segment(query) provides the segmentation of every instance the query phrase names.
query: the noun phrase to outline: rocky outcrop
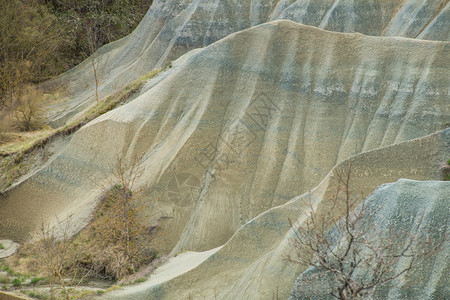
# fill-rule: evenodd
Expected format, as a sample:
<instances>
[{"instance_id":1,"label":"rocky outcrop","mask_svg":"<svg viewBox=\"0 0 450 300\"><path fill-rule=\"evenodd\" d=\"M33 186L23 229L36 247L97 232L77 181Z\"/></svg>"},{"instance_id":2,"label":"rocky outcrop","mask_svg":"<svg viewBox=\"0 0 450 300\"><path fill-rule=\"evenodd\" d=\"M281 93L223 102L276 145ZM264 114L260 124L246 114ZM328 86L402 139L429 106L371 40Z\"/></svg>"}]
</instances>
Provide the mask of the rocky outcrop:
<instances>
[{"instance_id":1,"label":"rocky outcrop","mask_svg":"<svg viewBox=\"0 0 450 300\"><path fill-rule=\"evenodd\" d=\"M330 171L318 185L305 194L295 197L286 203L268 210L243 225L218 252L195 269L174 279L154 287L135 289L129 288L106 295L106 299L170 299L179 298L208 299L212 298L223 299L269 299L278 295L279 299L287 299L292 291L296 278L305 271L305 267L286 260L288 256L296 258L291 239L295 237L288 219L300 226L304 223L311 208L310 203L318 214L329 211L330 200L336 194L336 181L334 171L348 166L348 161L344 161ZM379 185L388 182L394 182L402 178L422 179L433 178L439 179L438 171L436 167L440 157L450 156L450 129L425 137L356 155L350 159L352 163L352 182L350 187L354 195L368 195ZM440 188L432 194L446 197L447 184L444 189ZM446 209L437 215L445 215Z\"/></svg>"},{"instance_id":2,"label":"rocky outcrop","mask_svg":"<svg viewBox=\"0 0 450 300\"><path fill-rule=\"evenodd\" d=\"M444 299L449 297L449 278L448 278L450 247L448 239L450 221L449 218L450 212L449 208L450 182L436 181L422 181L400 180L399 182L382 185L369 197L365 201L365 205L368 210L375 213L371 216L370 225L374 227L366 238L388 239L397 249L406 249L410 235L417 235L420 242L414 243L413 248L430 246L424 242L429 238L431 242L435 244L448 238L438 253L431 253L418 261L410 272L385 285L381 284L374 293L374 299ZM332 279L320 275L317 270L310 268L301 275L296 281L290 299L335 299L326 288L333 285ZM392 268L394 272L399 273L406 268L411 258L403 256ZM337 231L331 229L329 239L337 242L343 237L336 235ZM366 273L363 265L354 272L353 278ZM312 280L310 277L313 273L322 280ZM371 254L360 249L360 253ZM395 236L399 239L391 240ZM419 252L421 248L413 250ZM363 219L360 224L365 224Z\"/></svg>"},{"instance_id":3,"label":"rocky outcrop","mask_svg":"<svg viewBox=\"0 0 450 300\"><path fill-rule=\"evenodd\" d=\"M332 170L351 157L355 176L355 193L367 195L378 185L404 178L419 180L441 179L440 165L450 156L450 111L448 89L450 85L450 46L448 42L417 39L430 37L446 40L449 7L446 1L314 1L156 1L140 25L130 36L104 47L96 54L103 66L102 95L106 95L171 59L180 58L168 69L147 83L133 101L102 116L82 127L46 166L0 197L0 238L27 240L45 221L50 223L70 217L75 231L86 223L111 175L110 165L118 158L127 164L137 163L144 172L135 185L143 191L141 200L154 214L155 219L165 230L164 237L157 246L161 251L174 253L185 250L203 251L225 244L220 250L196 268L181 276L150 289L109 295L114 298L154 299L199 298L254 299L270 298L277 293L282 298L288 297L296 279L305 269L282 260L293 250L288 241L293 235L287 218L304 223L308 199L313 199L317 211L327 210L327 200L335 189ZM54 125L59 125L71 120L95 101L87 87L92 81L91 64L87 61L47 85L65 84L74 96L55 105ZM336 31L330 31L285 20L265 21L286 18ZM341 30L368 34L335 32Z\"/></svg>"},{"instance_id":4,"label":"rocky outcrop","mask_svg":"<svg viewBox=\"0 0 450 300\"><path fill-rule=\"evenodd\" d=\"M106 46L99 50L97 54L102 75L100 86L100 97L104 97L151 70L162 67L167 61L176 59L190 50L207 46L233 33L270 21L286 19L332 31L345 32L356 32L368 35L381 36L402 37L449 41L450 23L450 3L445 0L410 0L406 1L388 0L338 0L334 1L328 0L257 0L234 1L190 0L176 1L156 0L140 24L130 36ZM60 77L47 83L47 86L62 86L68 90L69 96L66 101L60 101L52 106L52 125L57 126L69 121L95 103L92 89L94 81L92 65L89 59L79 66Z\"/></svg>"},{"instance_id":5,"label":"rocky outcrop","mask_svg":"<svg viewBox=\"0 0 450 300\"><path fill-rule=\"evenodd\" d=\"M171 229L162 248L169 249L202 251L224 244L244 223L266 210L283 203L315 186L339 162L355 154L423 136L444 128L450 117L447 92L449 82L450 58L447 43L394 38L369 37L358 34L334 33L288 21L276 21L237 33L201 50L190 53L181 59L165 77L130 103L102 116L85 126L75 134L66 149L47 166L1 199L0 219L7 220L1 225L1 233L12 238L23 237L56 214L86 216L99 196L98 183L106 180L107 167L117 156L129 161L137 159L145 171L139 185L145 189L144 200L150 204ZM21 223L25 228L3 225ZM177 185L181 181L187 185L181 188Z\"/></svg>"}]
</instances>

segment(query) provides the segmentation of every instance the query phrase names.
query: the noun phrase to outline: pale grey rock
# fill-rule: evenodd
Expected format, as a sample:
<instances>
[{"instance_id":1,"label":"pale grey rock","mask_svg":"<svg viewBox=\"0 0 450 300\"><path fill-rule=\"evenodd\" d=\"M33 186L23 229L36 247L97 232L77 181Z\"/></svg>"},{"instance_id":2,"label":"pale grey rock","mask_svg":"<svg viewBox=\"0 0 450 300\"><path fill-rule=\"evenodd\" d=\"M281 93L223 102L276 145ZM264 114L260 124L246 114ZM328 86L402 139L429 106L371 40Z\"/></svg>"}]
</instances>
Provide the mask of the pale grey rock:
<instances>
[{"instance_id":1,"label":"pale grey rock","mask_svg":"<svg viewBox=\"0 0 450 300\"><path fill-rule=\"evenodd\" d=\"M283 203L315 186L339 162L359 153L421 137L446 128L450 120L447 90L450 83L450 54L449 43L398 38L389 38L337 33L282 20L253 27L230 36L207 47L189 54L174 64L174 69L155 85L150 85L135 100L104 115L86 125L74 135L65 149L43 169L1 199L0 218L8 221L0 225L0 232L12 237L25 236L40 226L42 222L64 212L68 215L83 216L91 210L100 192L93 183L103 181L110 165L119 156L125 159L139 158L145 171L140 183L145 189L145 200L164 216L172 229L171 237L164 240L166 249L202 251L219 246L228 240L241 225L266 210ZM195 190L181 199L172 199L168 193L175 192L171 180L191 174L198 183ZM432 165L411 169L419 176L425 176ZM35 207L29 207L29 203L41 203Z\"/></svg>"},{"instance_id":2,"label":"pale grey rock","mask_svg":"<svg viewBox=\"0 0 450 300\"><path fill-rule=\"evenodd\" d=\"M100 88L100 97L104 97L155 68L161 68L168 60L174 60L190 50L207 46L233 33L270 21L284 19L332 31L345 32L356 32L368 35L416 38L449 41L450 23L450 4L445 0L410 0L406 1L388 0L297 0L257 0L230 1L208 0L189 0L177 1L156 0L134 32L125 38L101 48L96 55L101 56L103 77ZM92 90L88 86L92 87L93 73L90 62L86 61L64 75L47 83L47 86L56 85L64 85L73 96L66 102L55 104L52 108L52 125L57 126L74 119L80 112L89 108L95 101Z\"/></svg>"},{"instance_id":3,"label":"pale grey rock","mask_svg":"<svg viewBox=\"0 0 450 300\"><path fill-rule=\"evenodd\" d=\"M0 259L2 259L10 256L16 253L19 247L19 244L13 241L9 240L0 240L0 244L4 247L1 247L4 249L0 249Z\"/></svg>"},{"instance_id":4,"label":"pale grey rock","mask_svg":"<svg viewBox=\"0 0 450 300\"><path fill-rule=\"evenodd\" d=\"M385 286L380 286L375 293L375 299L447 299L450 295L448 271L450 264L449 258L450 252L450 244L448 240L450 220L450 182L438 181L414 181L402 179L395 183L385 184L376 189L374 193L365 200L368 211L376 211L373 220L366 225L374 226L376 237L387 239L392 236L387 235L391 227L395 234L401 235L399 239L391 242L396 243L406 243L409 234L413 234L415 228L421 223L417 234L423 238L430 237L432 242L436 243L447 236L447 240L440 251L423 260L412 270ZM290 299L335 299L329 294L333 285L332 276L317 276L319 271L313 268L308 268L296 281ZM394 266L398 273L403 269L408 262L409 258L403 258ZM340 238L332 228L329 234L329 239L336 241ZM364 270L356 270L355 277Z\"/></svg>"}]
</instances>

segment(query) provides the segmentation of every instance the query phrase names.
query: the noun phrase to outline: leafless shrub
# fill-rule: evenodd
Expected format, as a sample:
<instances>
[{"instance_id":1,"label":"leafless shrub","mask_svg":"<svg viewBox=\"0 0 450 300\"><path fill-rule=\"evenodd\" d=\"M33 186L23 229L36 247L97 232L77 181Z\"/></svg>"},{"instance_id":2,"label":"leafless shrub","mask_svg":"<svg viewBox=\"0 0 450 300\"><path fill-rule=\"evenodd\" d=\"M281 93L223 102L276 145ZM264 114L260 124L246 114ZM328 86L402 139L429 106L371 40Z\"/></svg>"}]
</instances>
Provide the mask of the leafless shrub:
<instances>
[{"instance_id":1,"label":"leafless shrub","mask_svg":"<svg viewBox=\"0 0 450 300\"><path fill-rule=\"evenodd\" d=\"M42 91L33 86L29 85L30 86L26 86L14 95L12 104L9 108L15 124L15 127L20 130L26 131L30 131L42 128L45 123L45 111L44 107L45 101L45 97Z\"/></svg>"},{"instance_id":2,"label":"leafless shrub","mask_svg":"<svg viewBox=\"0 0 450 300\"><path fill-rule=\"evenodd\" d=\"M102 198L89 225L74 236L74 232L78 232L71 221L59 222L54 227L42 226L40 233L35 241L27 243L20 249L18 254L10 258L11 264L25 272L33 272L48 277L51 290L51 298L56 297L55 290L63 290L67 300L71 297L72 290L80 285L83 281L94 278L120 280L138 272L144 276L153 270L157 262L151 263L158 256L153 246L155 239L159 234L157 226L147 225L150 214L146 213L146 207L138 204L140 195L140 190L135 188L136 182L142 173L136 162L127 167L122 160L117 160L112 167L112 179L110 187L105 189Z\"/></svg>"},{"instance_id":3,"label":"leafless shrub","mask_svg":"<svg viewBox=\"0 0 450 300\"><path fill-rule=\"evenodd\" d=\"M419 232L423 222L423 214L410 230L403 232L397 228L389 227L388 232L378 232L374 222L375 216L381 208L368 207L364 201L358 206L360 200L352 195L351 186L351 162L346 168L339 169L334 173L337 183L336 192L331 202L331 206L327 208L325 213L318 213L311 204L308 221L303 225L297 226L290 222L295 234L292 242L297 254L297 259L288 258L289 261L295 262L307 267L312 267L304 278L309 282L305 284L308 293L326 293L338 299L359 299L376 293L377 288L387 285L393 281L414 268L424 260L439 252L448 236L436 241ZM322 291L310 291L319 285ZM400 259L402 263L399 268Z\"/></svg>"},{"instance_id":4,"label":"leafless shrub","mask_svg":"<svg viewBox=\"0 0 450 300\"><path fill-rule=\"evenodd\" d=\"M82 245L73 242L70 235L72 225L70 220L63 223L58 221L57 227L47 227L43 225L40 232L38 241L31 246L37 256L34 267L37 271L49 279L51 291L51 299L55 298L55 288L58 287L62 288L66 299L70 299L71 293L70 287L77 287L83 280L93 274L91 270L82 265L82 255L83 250Z\"/></svg>"},{"instance_id":5,"label":"leafless shrub","mask_svg":"<svg viewBox=\"0 0 450 300\"><path fill-rule=\"evenodd\" d=\"M91 244L85 258L85 264L93 266L97 273L115 279L119 279L134 273L143 265L150 262L157 256L152 244L158 233L158 226L147 226L145 222L152 215L145 212L147 207L137 204L141 192L134 187L142 173L136 161L127 167L121 158L117 160L112 167L113 180L114 183L104 190L104 195L98 208L86 239L95 242Z\"/></svg>"}]
</instances>

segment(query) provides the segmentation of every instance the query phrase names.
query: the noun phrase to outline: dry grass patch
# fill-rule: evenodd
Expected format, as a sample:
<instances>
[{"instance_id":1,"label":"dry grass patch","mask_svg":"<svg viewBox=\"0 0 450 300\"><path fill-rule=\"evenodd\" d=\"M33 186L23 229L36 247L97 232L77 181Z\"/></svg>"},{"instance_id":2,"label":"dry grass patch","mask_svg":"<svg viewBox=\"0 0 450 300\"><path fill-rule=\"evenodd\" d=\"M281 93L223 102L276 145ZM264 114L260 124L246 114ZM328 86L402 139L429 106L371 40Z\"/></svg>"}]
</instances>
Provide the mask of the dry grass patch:
<instances>
[{"instance_id":1,"label":"dry grass patch","mask_svg":"<svg viewBox=\"0 0 450 300\"><path fill-rule=\"evenodd\" d=\"M29 171L33 163L31 158L35 156L51 141L61 136L66 136L73 133L90 121L126 102L131 96L139 90L146 81L154 77L167 68L172 66L170 61L164 68L152 71L134 81L128 85L122 90L113 94L102 101L93 106L77 121L57 129L52 129L48 127L41 130L26 132L17 132L12 130L10 124L3 124L5 119L5 112L0 111L0 193L4 191L9 187L20 177ZM56 92L61 94L61 91Z\"/></svg>"},{"instance_id":2,"label":"dry grass patch","mask_svg":"<svg viewBox=\"0 0 450 300\"><path fill-rule=\"evenodd\" d=\"M55 133L57 130L50 128L47 128L40 130L28 132L10 132L4 133L5 140L4 144L0 142L0 154L5 155L24 151L28 149L34 145L38 141Z\"/></svg>"}]
</instances>

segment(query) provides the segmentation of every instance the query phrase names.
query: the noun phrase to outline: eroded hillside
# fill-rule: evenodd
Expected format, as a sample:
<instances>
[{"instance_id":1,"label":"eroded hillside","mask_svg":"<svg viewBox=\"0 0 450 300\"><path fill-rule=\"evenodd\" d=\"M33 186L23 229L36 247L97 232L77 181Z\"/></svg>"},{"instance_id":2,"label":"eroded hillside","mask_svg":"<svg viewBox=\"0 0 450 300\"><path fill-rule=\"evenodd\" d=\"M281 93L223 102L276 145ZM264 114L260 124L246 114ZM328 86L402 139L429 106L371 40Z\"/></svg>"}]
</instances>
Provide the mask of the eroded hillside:
<instances>
[{"instance_id":1,"label":"eroded hillside","mask_svg":"<svg viewBox=\"0 0 450 300\"><path fill-rule=\"evenodd\" d=\"M174 60L190 50L207 46L233 33L273 20L286 19L328 30L342 32L356 32L368 35L403 37L445 41L449 41L450 7L448 0L431 0L427 1L411 0L406 1L386 0L331 1L327 0L308 1L304 0L215 1L205 0L198 1L187 0L183 1L155 1L140 24L130 36L115 42L100 49L95 56L101 73L100 96L104 97L155 68L162 68L169 60ZM91 90L94 78L91 58L47 85L53 87L62 85L67 89L70 96L65 102L55 104L52 108L52 125L58 126L71 120L94 103L96 98Z\"/></svg>"},{"instance_id":2,"label":"eroded hillside","mask_svg":"<svg viewBox=\"0 0 450 300\"><path fill-rule=\"evenodd\" d=\"M75 231L87 224L111 174L111 165L119 159L129 165L137 164L143 172L135 186L144 192L139 200L152 214L149 224L158 223L165 232L157 247L161 252L174 254L184 251L204 251L224 245L219 251L190 272L158 285L120 291L105 296L113 298L188 298L259 299L272 297L276 291L284 299L290 295L296 278L306 269L283 260L293 251L289 241L293 234L288 219L305 222L308 199L312 199L318 212L325 210L334 191L333 172L352 160L355 193L365 198L379 185L405 178L417 180L442 180L442 164L449 158L450 82L449 1L300 1L156 1L134 33L101 49L95 56L104 66L101 96L107 95L169 60L176 59L170 66L142 86L128 103L101 116L81 127L41 169L0 197L0 237L25 242L44 223L54 224L70 216ZM73 94L64 101L53 104L53 125L58 126L72 121L96 101L87 86L93 80L90 60L47 84L54 87L63 84ZM427 290L440 289L445 285L438 284ZM440 272L435 280L443 280Z\"/></svg>"}]
</instances>

